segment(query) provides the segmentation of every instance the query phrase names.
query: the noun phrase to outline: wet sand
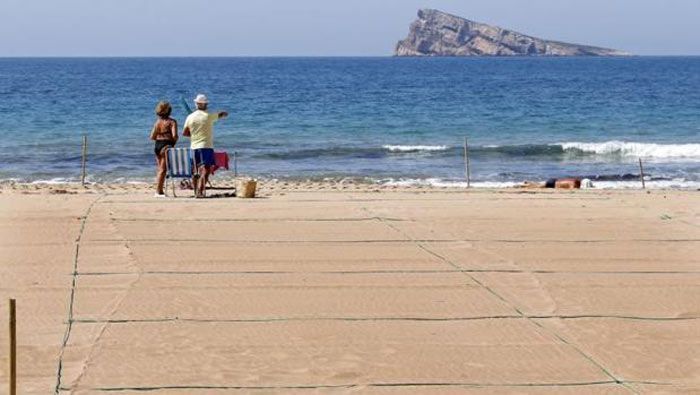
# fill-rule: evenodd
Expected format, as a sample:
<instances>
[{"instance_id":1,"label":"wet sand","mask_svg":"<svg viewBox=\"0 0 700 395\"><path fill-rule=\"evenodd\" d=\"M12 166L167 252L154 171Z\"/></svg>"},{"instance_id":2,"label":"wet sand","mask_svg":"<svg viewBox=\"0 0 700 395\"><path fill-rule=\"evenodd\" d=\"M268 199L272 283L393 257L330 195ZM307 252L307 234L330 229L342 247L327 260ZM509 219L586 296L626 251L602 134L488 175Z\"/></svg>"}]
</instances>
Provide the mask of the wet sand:
<instances>
[{"instance_id":1,"label":"wet sand","mask_svg":"<svg viewBox=\"0 0 700 395\"><path fill-rule=\"evenodd\" d=\"M145 186L58 186L16 185L0 188L0 321L6 329L7 297L18 299L19 385L21 394L72 393L154 393L158 394L289 393L459 394L464 393L700 393L700 195L696 192L644 191L459 191L328 184L282 185L263 186L260 199L155 199ZM0 386L7 387L7 331L0 331Z\"/></svg>"}]
</instances>

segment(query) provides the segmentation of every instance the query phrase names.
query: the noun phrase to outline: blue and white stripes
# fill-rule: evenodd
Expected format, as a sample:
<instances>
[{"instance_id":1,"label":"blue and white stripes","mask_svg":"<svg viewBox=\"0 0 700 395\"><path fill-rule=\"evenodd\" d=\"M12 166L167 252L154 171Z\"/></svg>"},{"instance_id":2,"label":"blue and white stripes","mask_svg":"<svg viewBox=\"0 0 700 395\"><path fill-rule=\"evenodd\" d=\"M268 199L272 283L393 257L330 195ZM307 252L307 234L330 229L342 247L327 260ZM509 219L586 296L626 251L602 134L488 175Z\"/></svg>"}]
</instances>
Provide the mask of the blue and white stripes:
<instances>
[{"instance_id":1,"label":"blue and white stripes","mask_svg":"<svg viewBox=\"0 0 700 395\"><path fill-rule=\"evenodd\" d=\"M168 178L191 178L193 174L192 169L193 158L191 149L186 148L172 148L167 150L166 154L167 158Z\"/></svg>"}]
</instances>

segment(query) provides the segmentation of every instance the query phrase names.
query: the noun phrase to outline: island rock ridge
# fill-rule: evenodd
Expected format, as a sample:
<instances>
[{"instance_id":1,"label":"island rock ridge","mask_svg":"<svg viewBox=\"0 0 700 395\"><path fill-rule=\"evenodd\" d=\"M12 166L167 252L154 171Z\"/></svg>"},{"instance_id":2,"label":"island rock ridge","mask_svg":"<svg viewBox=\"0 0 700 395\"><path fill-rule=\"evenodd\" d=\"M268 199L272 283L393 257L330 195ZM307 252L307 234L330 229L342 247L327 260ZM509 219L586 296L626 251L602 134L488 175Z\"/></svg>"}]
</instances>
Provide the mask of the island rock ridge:
<instances>
[{"instance_id":1,"label":"island rock ridge","mask_svg":"<svg viewBox=\"0 0 700 395\"><path fill-rule=\"evenodd\" d=\"M534 37L499 27L473 21L432 9L423 9L418 12L418 19L411 24L408 37L397 44L395 51L395 56L552 56L630 56L627 52L612 49L547 40Z\"/></svg>"}]
</instances>

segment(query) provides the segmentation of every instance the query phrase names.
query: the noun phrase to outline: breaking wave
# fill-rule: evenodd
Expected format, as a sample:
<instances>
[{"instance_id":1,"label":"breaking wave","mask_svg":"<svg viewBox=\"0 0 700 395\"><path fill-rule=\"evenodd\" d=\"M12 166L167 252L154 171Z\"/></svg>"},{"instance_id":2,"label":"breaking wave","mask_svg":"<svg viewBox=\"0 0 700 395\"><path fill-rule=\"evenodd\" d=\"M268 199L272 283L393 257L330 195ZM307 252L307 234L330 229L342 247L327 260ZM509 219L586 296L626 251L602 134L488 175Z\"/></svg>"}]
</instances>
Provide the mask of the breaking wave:
<instances>
[{"instance_id":1,"label":"breaking wave","mask_svg":"<svg viewBox=\"0 0 700 395\"><path fill-rule=\"evenodd\" d=\"M429 152L446 151L450 149L450 147L445 145L384 145L382 148L390 152Z\"/></svg>"},{"instance_id":2,"label":"breaking wave","mask_svg":"<svg viewBox=\"0 0 700 395\"><path fill-rule=\"evenodd\" d=\"M443 155L448 154L451 149L449 146L412 145L385 145L381 147L351 147L353 146L302 149L268 153L258 156L266 159L291 160L321 158L355 158L368 159L385 157L391 155L414 154L421 153L427 155Z\"/></svg>"},{"instance_id":3,"label":"breaking wave","mask_svg":"<svg viewBox=\"0 0 700 395\"><path fill-rule=\"evenodd\" d=\"M632 158L637 157L653 159L684 160L700 160L700 144L664 144L610 141L600 143L568 142L549 144L495 145L474 146L470 148L470 154L475 157L542 158L562 159L579 156L583 157L596 156L613 158ZM380 147L355 147L349 146L302 149L277 152L270 152L257 156L262 158L284 160L319 158L378 158L399 155L417 155L433 157L444 157L459 156L463 154L462 147L443 145L384 145Z\"/></svg>"},{"instance_id":4,"label":"breaking wave","mask_svg":"<svg viewBox=\"0 0 700 395\"><path fill-rule=\"evenodd\" d=\"M554 144L554 146L560 146L564 151L588 153L599 155L614 155L634 157L657 158L696 158L700 159L700 144L663 144L645 143L614 141L598 143L569 142Z\"/></svg>"},{"instance_id":5,"label":"breaking wave","mask_svg":"<svg viewBox=\"0 0 700 395\"><path fill-rule=\"evenodd\" d=\"M379 183L392 186L405 187L414 187L418 186L438 188L467 189L467 185L466 181L447 180L432 178L426 179L396 179L380 180ZM681 179L660 179L656 180L647 180L646 185L647 189L662 190L669 190L676 189L681 190L696 189L700 189L700 182ZM633 180L622 177L615 179L615 177L601 177L598 179L594 180L592 189L606 190L615 189L640 189L641 187L639 180ZM523 182L505 181L476 181L471 183L471 188L482 189L502 189L515 188L523 185Z\"/></svg>"}]
</instances>

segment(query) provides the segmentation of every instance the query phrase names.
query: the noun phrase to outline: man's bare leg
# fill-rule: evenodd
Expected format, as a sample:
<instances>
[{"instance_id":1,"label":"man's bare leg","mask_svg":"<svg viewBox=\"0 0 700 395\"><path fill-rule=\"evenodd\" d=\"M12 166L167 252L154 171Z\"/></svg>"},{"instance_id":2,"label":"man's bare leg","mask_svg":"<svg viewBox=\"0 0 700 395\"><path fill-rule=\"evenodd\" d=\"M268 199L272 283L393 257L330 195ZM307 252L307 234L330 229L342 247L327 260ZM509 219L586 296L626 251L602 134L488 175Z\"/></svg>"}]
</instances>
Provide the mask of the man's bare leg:
<instances>
[{"instance_id":1,"label":"man's bare leg","mask_svg":"<svg viewBox=\"0 0 700 395\"><path fill-rule=\"evenodd\" d=\"M210 169L209 166L200 166L199 171L199 176L197 181L198 183L197 192L197 196L200 197L205 197L206 195L206 181L208 178Z\"/></svg>"}]
</instances>

